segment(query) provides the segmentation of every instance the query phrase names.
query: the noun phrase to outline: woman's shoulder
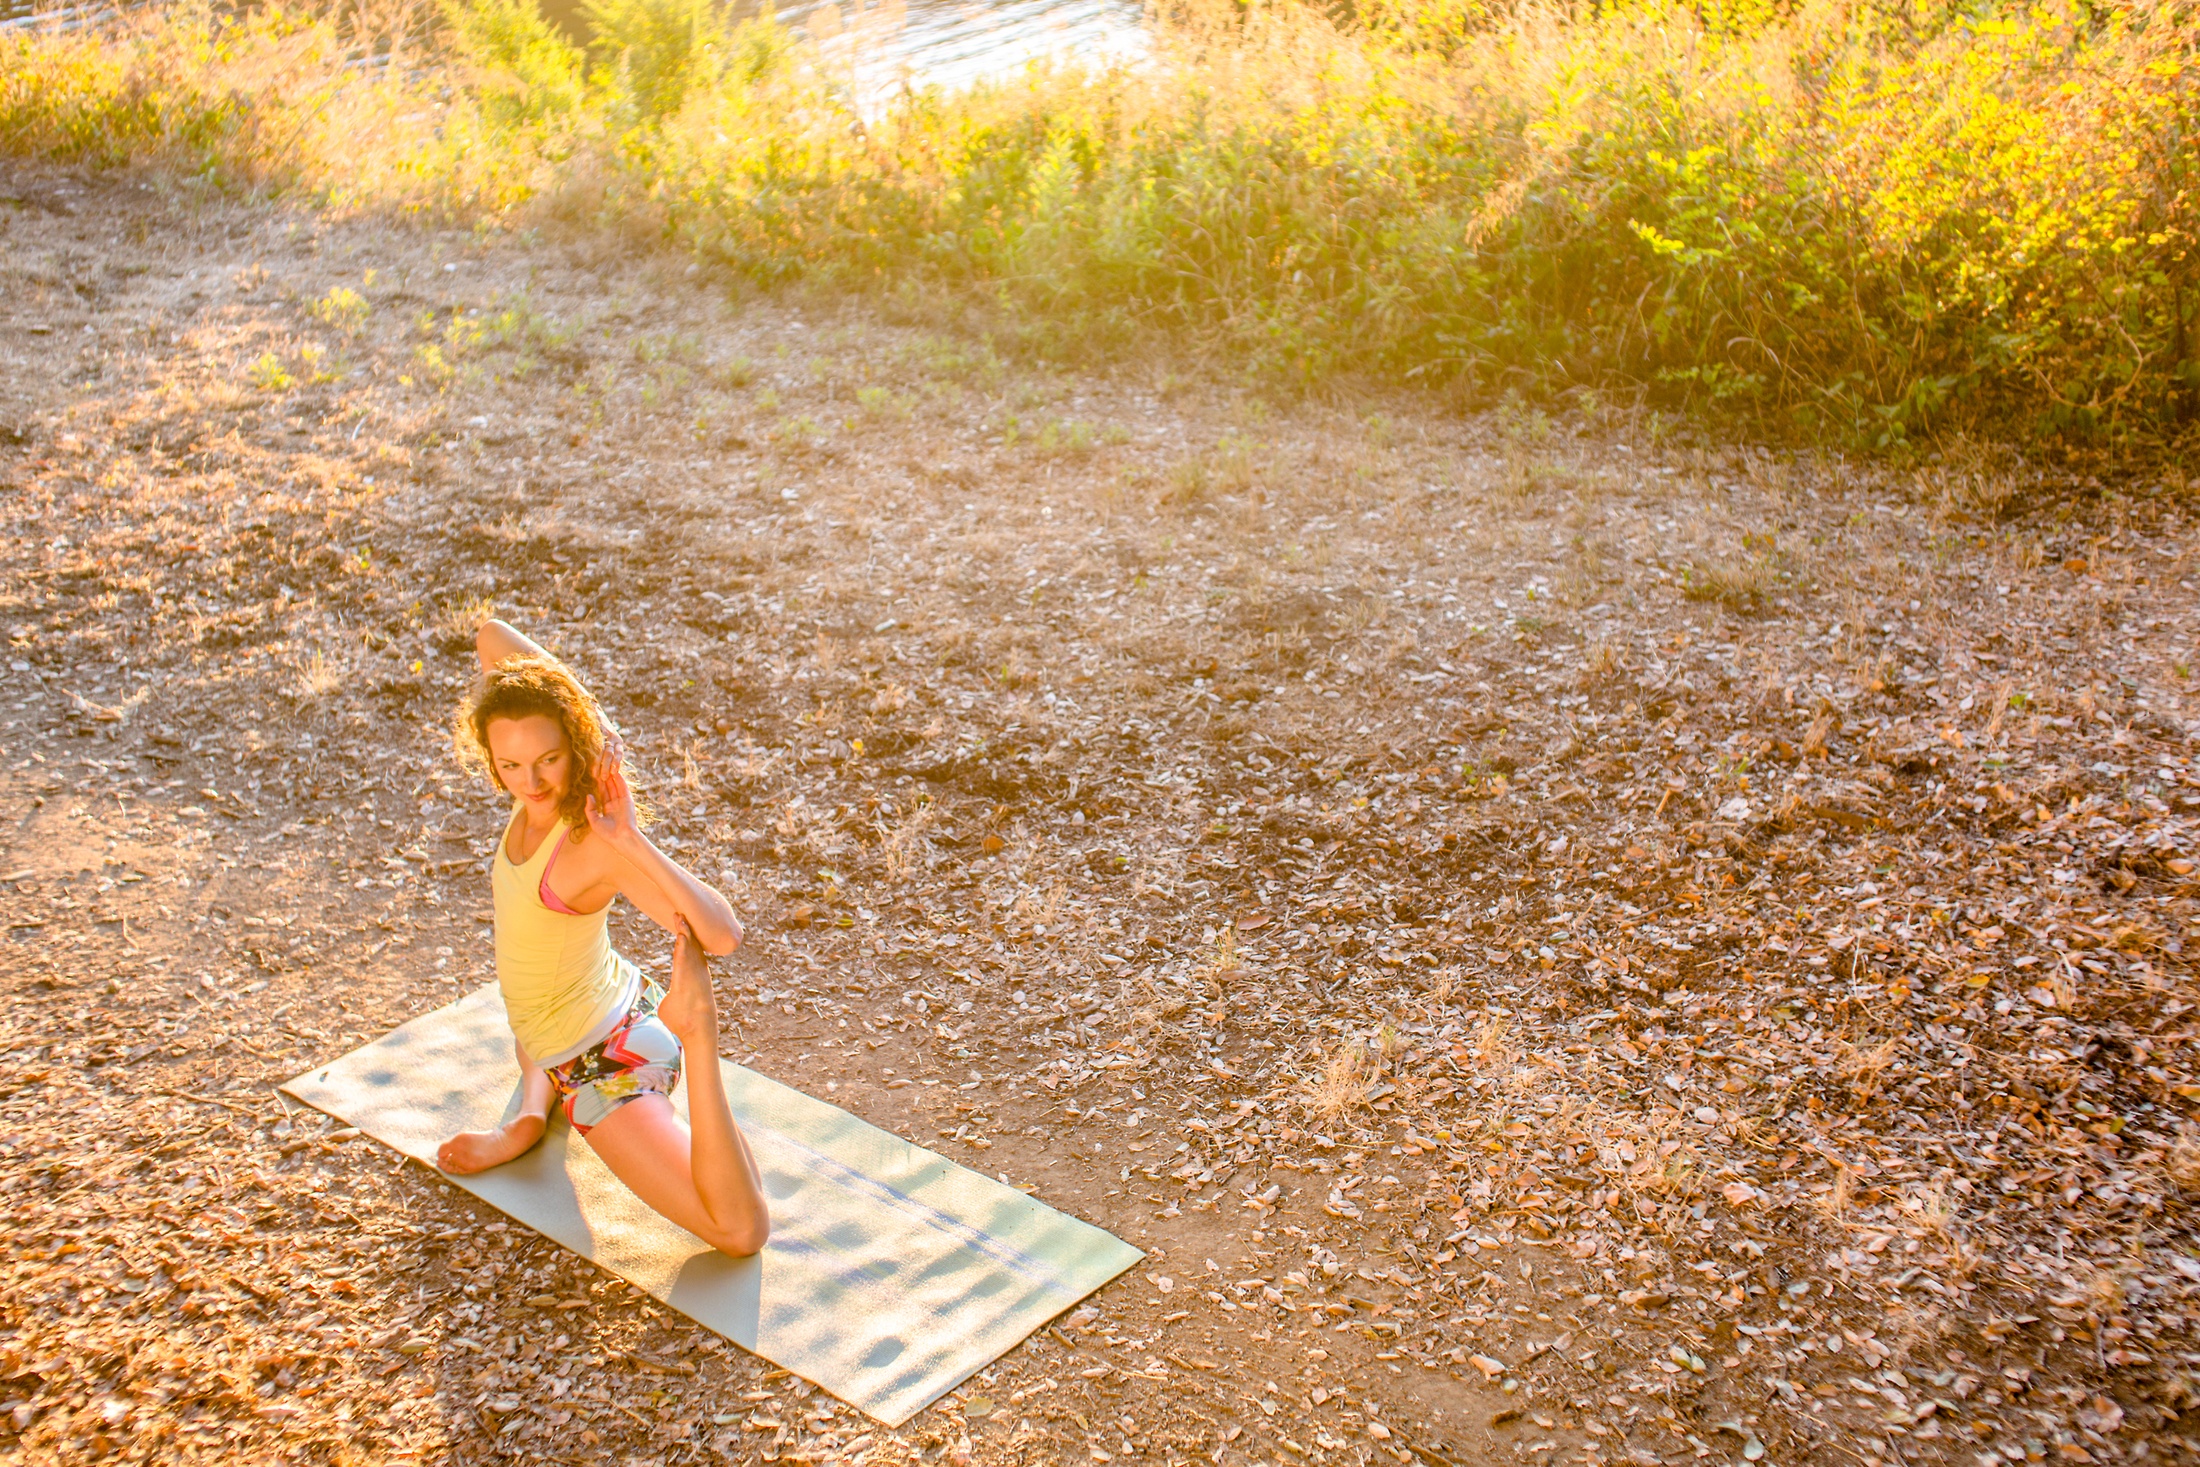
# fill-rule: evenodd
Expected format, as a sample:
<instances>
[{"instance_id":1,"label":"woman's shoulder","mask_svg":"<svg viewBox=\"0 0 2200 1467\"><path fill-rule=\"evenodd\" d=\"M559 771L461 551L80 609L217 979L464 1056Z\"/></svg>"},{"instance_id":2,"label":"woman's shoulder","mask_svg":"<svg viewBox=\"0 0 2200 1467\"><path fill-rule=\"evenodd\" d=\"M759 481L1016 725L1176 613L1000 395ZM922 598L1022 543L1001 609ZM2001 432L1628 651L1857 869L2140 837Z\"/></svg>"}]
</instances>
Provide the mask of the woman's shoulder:
<instances>
[{"instance_id":1,"label":"woman's shoulder","mask_svg":"<svg viewBox=\"0 0 2200 1467\"><path fill-rule=\"evenodd\" d=\"M584 818L564 824L558 833L561 859L571 859L577 864L593 869L606 867L610 859L610 844L595 835Z\"/></svg>"}]
</instances>

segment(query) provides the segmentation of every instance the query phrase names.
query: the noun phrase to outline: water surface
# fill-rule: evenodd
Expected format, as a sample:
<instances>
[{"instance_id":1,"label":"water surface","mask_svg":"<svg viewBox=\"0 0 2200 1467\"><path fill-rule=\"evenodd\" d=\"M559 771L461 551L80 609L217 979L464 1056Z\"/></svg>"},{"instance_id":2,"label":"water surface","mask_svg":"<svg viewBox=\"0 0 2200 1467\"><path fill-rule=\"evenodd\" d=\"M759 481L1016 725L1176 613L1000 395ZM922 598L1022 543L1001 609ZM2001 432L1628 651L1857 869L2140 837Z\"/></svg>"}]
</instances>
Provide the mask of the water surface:
<instances>
[{"instance_id":1,"label":"water surface","mask_svg":"<svg viewBox=\"0 0 2200 1467\"><path fill-rule=\"evenodd\" d=\"M1138 57L1147 49L1141 5L1132 0L903 0L859 6L812 0L780 8L780 19L803 27L825 44L828 54L844 57L854 65L859 93L873 97L903 84L960 87L985 78L1012 73L1037 60L1068 59L1090 67Z\"/></svg>"},{"instance_id":2,"label":"water surface","mask_svg":"<svg viewBox=\"0 0 2200 1467\"><path fill-rule=\"evenodd\" d=\"M1137 58L1147 49L1140 0L849 0L800 0L777 8L780 20L805 30L821 42L829 59L851 69L859 95L874 99L907 85L961 87L985 78L1014 73L1032 62L1061 58L1090 66ZM115 6L43 3L39 0L0 0L0 24L20 23L40 14L71 25L114 12ZM586 39L579 0L547 0L545 12L570 34ZM757 14L759 0L736 0L736 14Z\"/></svg>"}]
</instances>

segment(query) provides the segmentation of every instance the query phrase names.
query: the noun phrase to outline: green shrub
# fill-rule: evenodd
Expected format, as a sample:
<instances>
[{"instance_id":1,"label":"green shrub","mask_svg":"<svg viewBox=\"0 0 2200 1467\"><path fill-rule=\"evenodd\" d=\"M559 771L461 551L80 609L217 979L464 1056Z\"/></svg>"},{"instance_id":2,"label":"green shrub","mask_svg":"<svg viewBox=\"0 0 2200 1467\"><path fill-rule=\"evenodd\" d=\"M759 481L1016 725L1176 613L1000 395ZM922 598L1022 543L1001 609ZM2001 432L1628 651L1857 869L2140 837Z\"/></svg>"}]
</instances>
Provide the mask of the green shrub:
<instances>
[{"instance_id":1,"label":"green shrub","mask_svg":"<svg viewBox=\"0 0 2200 1467\"><path fill-rule=\"evenodd\" d=\"M1590 10L1476 0L1363 0L1351 26L1312 8L1185 0L1167 8L1149 65L1116 70L1039 69L959 94L920 89L864 111L770 19L732 25L698 0L595 0L590 66L522 0L446 0L443 68L355 67L333 27L280 13L170 9L90 31L14 30L0 37L0 147L100 164L178 166L249 184L482 220L545 204L635 228L760 282L811 276L919 301L979 301L1040 350L1090 353L1171 331L1287 382L1369 370L1487 395L1631 386L1660 406L1883 448L1941 428L2121 444L2169 438L2200 406L2196 355L2200 10L2192 0L1944 6L1903 0L1634 0Z\"/></svg>"},{"instance_id":2,"label":"green shrub","mask_svg":"<svg viewBox=\"0 0 2200 1467\"><path fill-rule=\"evenodd\" d=\"M441 8L450 52L458 62L483 113L492 124L508 127L537 124L577 113L587 100L583 53L546 20L535 0L443 0Z\"/></svg>"},{"instance_id":3,"label":"green shrub","mask_svg":"<svg viewBox=\"0 0 2200 1467\"><path fill-rule=\"evenodd\" d=\"M361 296L349 287L337 286L332 288L310 308L315 318L347 337L356 336L364 327L371 314L371 305Z\"/></svg>"},{"instance_id":4,"label":"green shrub","mask_svg":"<svg viewBox=\"0 0 2200 1467\"><path fill-rule=\"evenodd\" d=\"M295 381L278 355L268 351L255 360L247 370L248 377L254 385L264 392L271 394L280 394L295 385Z\"/></svg>"},{"instance_id":5,"label":"green shrub","mask_svg":"<svg viewBox=\"0 0 2200 1467\"><path fill-rule=\"evenodd\" d=\"M678 111L690 97L722 85L748 88L780 68L792 49L792 34L770 22L731 23L713 0L588 0L585 9L602 66L596 81L604 96L617 98L640 120L656 120ZM467 5L480 0L453 0Z\"/></svg>"}]
</instances>

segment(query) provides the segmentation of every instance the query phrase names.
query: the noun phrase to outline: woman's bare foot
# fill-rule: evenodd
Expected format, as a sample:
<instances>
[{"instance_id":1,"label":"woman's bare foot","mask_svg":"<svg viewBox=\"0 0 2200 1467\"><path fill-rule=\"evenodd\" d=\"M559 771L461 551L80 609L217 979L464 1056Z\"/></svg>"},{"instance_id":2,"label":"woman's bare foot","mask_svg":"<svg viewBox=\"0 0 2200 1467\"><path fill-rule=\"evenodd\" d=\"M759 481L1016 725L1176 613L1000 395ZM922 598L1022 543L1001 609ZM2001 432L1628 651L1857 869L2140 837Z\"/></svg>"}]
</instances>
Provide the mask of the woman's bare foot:
<instances>
[{"instance_id":1,"label":"woman's bare foot","mask_svg":"<svg viewBox=\"0 0 2200 1467\"><path fill-rule=\"evenodd\" d=\"M676 936L668 988L658 1010L658 1015L684 1046L708 1054L716 1053L717 1021L714 990L707 960L683 917Z\"/></svg>"},{"instance_id":2,"label":"woman's bare foot","mask_svg":"<svg viewBox=\"0 0 2200 1467\"><path fill-rule=\"evenodd\" d=\"M535 1145L544 1133L545 1125L543 1117L523 1114L500 1128L462 1133L442 1143L437 1152L437 1165L444 1172L453 1175L469 1175L484 1171L514 1159Z\"/></svg>"}]
</instances>

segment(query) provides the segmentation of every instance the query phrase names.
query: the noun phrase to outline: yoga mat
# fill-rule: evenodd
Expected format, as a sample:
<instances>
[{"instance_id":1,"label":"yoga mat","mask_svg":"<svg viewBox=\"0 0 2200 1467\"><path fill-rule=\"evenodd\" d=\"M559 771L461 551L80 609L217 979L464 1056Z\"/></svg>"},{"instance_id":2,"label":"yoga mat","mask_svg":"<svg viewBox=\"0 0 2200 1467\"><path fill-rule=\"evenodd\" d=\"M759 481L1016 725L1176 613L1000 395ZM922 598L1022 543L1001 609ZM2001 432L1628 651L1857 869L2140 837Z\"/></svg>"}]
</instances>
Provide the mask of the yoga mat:
<instances>
[{"instance_id":1,"label":"yoga mat","mask_svg":"<svg viewBox=\"0 0 2200 1467\"><path fill-rule=\"evenodd\" d=\"M753 1259L727 1258L641 1204L557 1115L542 1142L523 1157L487 1172L450 1181L767 1360L794 1372L890 1427L903 1422L1144 1256L1122 1240L803 1093L721 1058L726 1092L762 1172L774 1220L770 1243ZM500 995L492 983L280 1088L429 1166L440 1142L458 1131L495 1125L518 1109L518 1072ZM687 1087L682 1083L673 1103L685 1115Z\"/></svg>"}]
</instances>

